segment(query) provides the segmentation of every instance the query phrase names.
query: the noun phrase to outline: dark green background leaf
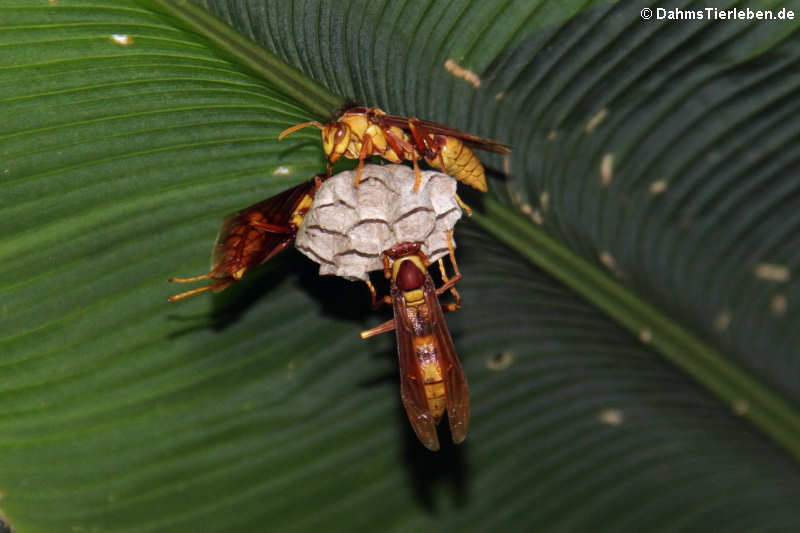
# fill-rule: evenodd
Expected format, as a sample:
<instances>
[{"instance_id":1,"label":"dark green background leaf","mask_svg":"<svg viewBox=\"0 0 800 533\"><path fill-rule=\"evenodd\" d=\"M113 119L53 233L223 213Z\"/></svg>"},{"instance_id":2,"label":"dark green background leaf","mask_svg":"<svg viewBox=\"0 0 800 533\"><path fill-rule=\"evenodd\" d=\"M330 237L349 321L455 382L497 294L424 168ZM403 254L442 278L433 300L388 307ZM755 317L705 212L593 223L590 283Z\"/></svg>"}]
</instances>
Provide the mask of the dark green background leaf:
<instances>
[{"instance_id":1,"label":"dark green background leaf","mask_svg":"<svg viewBox=\"0 0 800 533\"><path fill-rule=\"evenodd\" d=\"M20 1L0 5L0 181L0 377L0 510L18 531L330 531L489 530L527 531L796 530L800 473L789 455L634 337L469 222L457 232L466 307L447 317L471 384L474 418L467 444L430 455L414 439L400 407L392 336L360 342L357 332L386 318L369 313L365 288L341 280L316 278L314 266L292 250L223 294L167 305L168 276L201 273L221 217L307 178L325 166L314 131L277 143L277 132L311 115L185 26L143 1ZM514 144L514 156L505 163L514 204L574 250L620 276L620 281L699 334L790 402L798 402L796 363L798 182L793 169L798 158L798 23L643 22L639 4L412 2L309 2L206 2L209 9L337 93L398 113L434 119ZM482 78L478 88L444 68L448 58ZM758 278L758 264L783 266L787 281ZM495 195L503 190L501 158L489 155ZM612 153L611 180L604 186L601 167Z\"/></svg>"}]
</instances>

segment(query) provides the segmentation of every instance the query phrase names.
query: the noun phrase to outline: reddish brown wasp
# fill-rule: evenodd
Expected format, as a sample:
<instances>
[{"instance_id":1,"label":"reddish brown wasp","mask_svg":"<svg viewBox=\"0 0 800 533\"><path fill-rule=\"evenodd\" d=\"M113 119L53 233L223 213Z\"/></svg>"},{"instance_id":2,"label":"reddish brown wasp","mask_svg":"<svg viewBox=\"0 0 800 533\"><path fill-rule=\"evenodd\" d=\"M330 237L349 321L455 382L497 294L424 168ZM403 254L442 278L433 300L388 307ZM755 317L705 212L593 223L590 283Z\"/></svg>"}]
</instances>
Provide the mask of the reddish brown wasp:
<instances>
[{"instance_id":1,"label":"reddish brown wasp","mask_svg":"<svg viewBox=\"0 0 800 533\"><path fill-rule=\"evenodd\" d=\"M390 295L377 302L374 288L369 284L374 308L381 302L393 304L394 319L373 329L362 332L361 337L366 338L395 329L397 339L401 386L401 399L414 432L427 449L434 451L440 449L436 428L446 409L453 443L459 444L466 438L469 422L469 400L467 383L444 318L438 296L449 289L456 298L456 302L446 306L447 311L460 307L461 300L453 285L462 278L454 258L452 243L450 246L450 257L455 273L451 279L446 276L443 260L438 259L444 283L438 290L427 270L429 263L419 243L399 243L383 253L384 273L391 281Z\"/></svg>"},{"instance_id":2,"label":"reddish brown wasp","mask_svg":"<svg viewBox=\"0 0 800 533\"><path fill-rule=\"evenodd\" d=\"M169 281L182 283L210 279L215 280L209 285L180 293L169 298L171 302L208 290L221 291L242 278L245 273L269 260L292 243L305 214L311 206L314 195L325 175L320 175L227 217L223 221L212 252L212 268L207 274L188 278L170 278Z\"/></svg>"},{"instance_id":3,"label":"reddish brown wasp","mask_svg":"<svg viewBox=\"0 0 800 533\"><path fill-rule=\"evenodd\" d=\"M330 177L332 165L342 156L359 161L355 185L359 183L364 160L375 154L395 164L411 159L417 174L414 192L419 187L420 175L418 160L423 159L432 167L483 192L488 191L484 168L471 148L477 148L498 153L509 153L511 148L499 142L479 137L444 125L415 118L389 115L377 108L354 107L343 112L334 120L324 125L316 121L305 122L286 129L279 135L279 139L307 126L315 126L321 130L323 148L328 160L328 173Z\"/></svg>"}]
</instances>

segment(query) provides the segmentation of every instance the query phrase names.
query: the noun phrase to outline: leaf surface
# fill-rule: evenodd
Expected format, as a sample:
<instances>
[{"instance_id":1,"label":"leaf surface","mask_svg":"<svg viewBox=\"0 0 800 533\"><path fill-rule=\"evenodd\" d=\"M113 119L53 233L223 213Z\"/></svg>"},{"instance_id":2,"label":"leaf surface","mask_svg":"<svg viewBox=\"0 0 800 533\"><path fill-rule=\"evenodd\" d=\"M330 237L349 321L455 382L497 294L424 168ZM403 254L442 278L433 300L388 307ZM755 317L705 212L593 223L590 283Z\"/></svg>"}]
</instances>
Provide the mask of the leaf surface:
<instances>
[{"instance_id":1,"label":"leaf surface","mask_svg":"<svg viewBox=\"0 0 800 533\"><path fill-rule=\"evenodd\" d=\"M795 460L747 421L747 403L727 405L635 337L473 222L460 225L457 237L465 308L447 317L471 387L473 418L466 444L430 454L416 442L401 409L392 335L361 342L357 332L389 318L369 312L366 288L342 280L317 277L315 266L292 250L220 294L168 305L165 298L181 289L164 280L203 272L221 218L308 178L325 167L315 129L277 142L278 132L315 114L255 74L234 56L148 2L18 0L0 6L0 184L0 489L2 517L19 532L108 531L283 531L556 531L795 530L800 475ZM790 406L798 402L796 362L798 182L798 44L796 23L643 22L639 4L540 2L204 2L208 9L336 94L397 113L423 117L512 144L512 158L480 154L492 171L493 202L503 202L652 305L707 343ZM465 190L464 198L479 209L482 201Z\"/></svg>"}]
</instances>

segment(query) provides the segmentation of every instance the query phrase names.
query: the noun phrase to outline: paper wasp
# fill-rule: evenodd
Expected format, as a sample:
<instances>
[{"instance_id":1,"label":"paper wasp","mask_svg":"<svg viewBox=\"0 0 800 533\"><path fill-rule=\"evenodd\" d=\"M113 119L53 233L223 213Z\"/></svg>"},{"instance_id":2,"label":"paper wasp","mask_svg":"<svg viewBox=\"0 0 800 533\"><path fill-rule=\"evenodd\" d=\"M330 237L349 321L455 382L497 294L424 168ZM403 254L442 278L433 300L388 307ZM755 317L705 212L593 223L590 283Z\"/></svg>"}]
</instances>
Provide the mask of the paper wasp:
<instances>
[{"instance_id":1,"label":"paper wasp","mask_svg":"<svg viewBox=\"0 0 800 533\"><path fill-rule=\"evenodd\" d=\"M286 129L279 135L279 139L308 126L314 126L321 130L323 148L328 161L328 173L330 177L332 166L341 156L359 160L355 186L359 183L365 158L376 155L394 163L412 160L417 178L414 191L419 187L420 175L418 160L423 159L432 167L483 192L488 191L484 168L471 148L477 148L498 153L509 153L511 148L499 142L479 137L444 125L415 118L390 115L377 108L355 107L341 112L334 120L324 125L316 121L305 122Z\"/></svg>"},{"instance_id":2,"label":"paper wasp","mask_svg":"<svg viewBox=\"0 0 800 533\"><path fill-rule=\"evenodd\" d=\"M454 258L452 242L448 240L451 261L455 273L451 279L447 277L442 259L438 261L444 283L438 290L427 270L429 263L421 248L421 243L399 243L383 253L384 275L391 280L390 295L376 301L374 287L369 283L374 308L381 303L392 303L395 319L360 334L363 339L395 329L397 339L401 386L401 399L414 432L426 448L434 452L440 448L436 428L446 410L453 442L459 444L466 438L469 422L469 400L467 383L437 296L450 289L457 301L444 307L448 310L458 309L462 300L453 286L462 278Z\"/></svg>"},{"instance_id":3,"label":"paper wasp","mask_svg":"<svg viewBox=\"0 0 800 533\"><path fill-rule=\"evenodd\" d=\"M246 272L264 263L280 252L292 243L305 214L311 206L315 194L325 175L319 175L307 181L233 214L224 219L212 250L212 269L206 274L188 278L171 278L167 281L183 283L209 279L215 280L209 285L180 293L169 298L170 303L208 290L216 292L222 291L233 283L240 280Z\"/></svg>"}]
</instances>

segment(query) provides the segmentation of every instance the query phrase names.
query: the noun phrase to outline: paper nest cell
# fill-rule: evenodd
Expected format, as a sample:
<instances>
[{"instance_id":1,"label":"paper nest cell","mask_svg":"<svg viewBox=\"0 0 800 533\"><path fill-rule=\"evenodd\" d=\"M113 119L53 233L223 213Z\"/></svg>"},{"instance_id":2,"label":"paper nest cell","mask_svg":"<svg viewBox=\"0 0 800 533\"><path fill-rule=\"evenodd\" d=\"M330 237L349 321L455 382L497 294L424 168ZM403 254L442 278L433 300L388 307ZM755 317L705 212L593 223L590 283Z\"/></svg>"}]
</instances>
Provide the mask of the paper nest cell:
<instances>
[{"instance_id":1,"label":"paper nest cell","mask_svg":"<svg viewBox=\"0 0 800 533\"><path fill-rule=\"evenodd\" d=\"M423 242L422 250L432 262L448 253L447 236L463 213L456 200L456 181L448 175L434 171L423 171L419 190L412 192L416 175L413 169L402 165L368 165L364 166L358 187L353 186L356 174L355 170L338 173L324 182L316 193L314 201L297 233L295 247L320 265L319 275L335 275L353 280L367 280L369 271L383 270L382 252L401 242Z\"/></svg>"}]
</instances>

